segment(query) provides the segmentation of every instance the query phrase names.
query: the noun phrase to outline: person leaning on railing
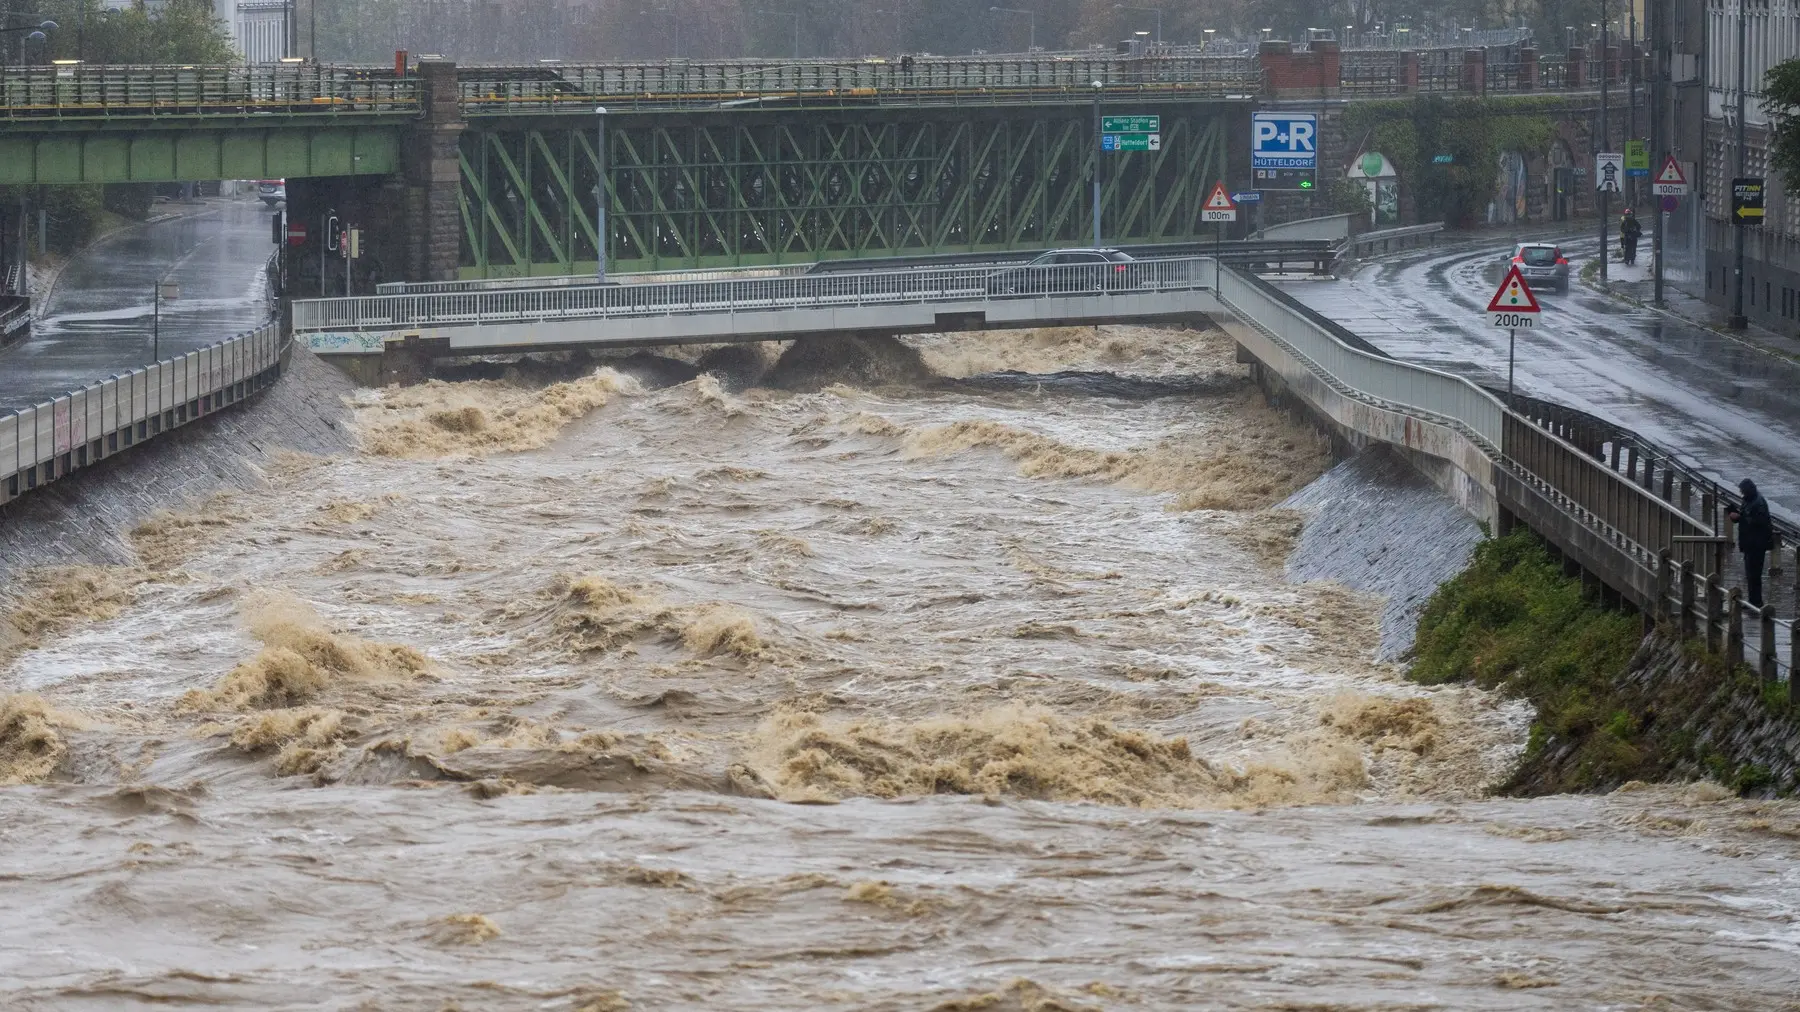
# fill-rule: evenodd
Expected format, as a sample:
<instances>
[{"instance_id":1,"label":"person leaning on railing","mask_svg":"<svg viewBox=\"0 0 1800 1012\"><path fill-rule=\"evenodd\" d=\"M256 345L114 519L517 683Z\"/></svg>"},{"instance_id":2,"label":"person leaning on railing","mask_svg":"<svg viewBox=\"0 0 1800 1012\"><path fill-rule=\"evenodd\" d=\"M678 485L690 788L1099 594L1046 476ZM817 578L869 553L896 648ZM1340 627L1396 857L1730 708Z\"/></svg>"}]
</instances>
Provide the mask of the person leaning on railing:
<instances>
[{"instance_id":1,"label":"person leaning on railing","mask_svg":"<svg viewBox=\"0 0 1800 1012\"><path fill-rule=\"evenodd\" d=\"M1742 505L1728 510L1726 515L1737 525L1738 546L1744 557L1748 601L1752 607L1760 609L1763 605L1762 580L1765 557L1772 546L1773 536L1772 523L1768 505L1751 479L1743 479L1739 486L1743 499Z\"/></svg>"}]
</instances>

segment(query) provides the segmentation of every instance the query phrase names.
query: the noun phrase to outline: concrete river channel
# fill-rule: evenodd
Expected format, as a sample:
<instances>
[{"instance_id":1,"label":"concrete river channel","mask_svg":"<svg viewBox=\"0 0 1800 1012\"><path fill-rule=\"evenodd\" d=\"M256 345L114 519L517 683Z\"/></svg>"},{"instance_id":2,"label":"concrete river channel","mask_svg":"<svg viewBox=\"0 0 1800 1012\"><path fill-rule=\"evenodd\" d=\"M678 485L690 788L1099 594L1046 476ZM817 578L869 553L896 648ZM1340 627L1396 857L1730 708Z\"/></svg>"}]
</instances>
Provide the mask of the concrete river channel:
<instances>
[{"instance_id":1,"label":"concrete river channel","mask_svg":"<svg viewBox=\"0 0 1800 1012\"><path fill-rule=\"evenodd\" d=\"M1380 453L1338 462L1314 429L1268 406L1221 331L1108 327L725 349L484 367L407 388L361 389L307 355L238 422L207 428L11 508L0 656L0 1005L8 1008L481 1009L1786 1009L1800 990L1800 808L1700 783L1526 799L1491 794L1526 745L1529 708L1468 687L1423 688L1404 679L1404 653L1423 597L1458 568L1482 534L1452 503ZM112 510L113 521L76 530L69 510Z\"/></svg>"}]
</instances>

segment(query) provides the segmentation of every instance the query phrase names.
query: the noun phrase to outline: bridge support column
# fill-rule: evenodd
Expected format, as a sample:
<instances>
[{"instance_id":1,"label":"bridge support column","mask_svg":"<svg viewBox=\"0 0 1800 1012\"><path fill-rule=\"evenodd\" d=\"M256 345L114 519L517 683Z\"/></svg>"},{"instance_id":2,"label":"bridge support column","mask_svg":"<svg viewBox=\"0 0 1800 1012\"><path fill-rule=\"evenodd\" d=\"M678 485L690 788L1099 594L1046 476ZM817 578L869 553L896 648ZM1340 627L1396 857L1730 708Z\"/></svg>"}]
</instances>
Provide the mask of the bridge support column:
<instances>
[{"instance_id":1,"label":"bridge support column","mask_svg":"<svg viewBox=\"0 0 1800 1012\"><path fill-rule=\"evenodd\" d=\"M421 281L455 280L459 273L461 224L459 143L465 124L459 108L457 65L448 61L421 61L418 68L423 81L423 116L407 139L403 152L404 173L383 195L398 198L403 209L402 222L409 235L404 270L406 280Z\"/></svg>"}]
</instances>

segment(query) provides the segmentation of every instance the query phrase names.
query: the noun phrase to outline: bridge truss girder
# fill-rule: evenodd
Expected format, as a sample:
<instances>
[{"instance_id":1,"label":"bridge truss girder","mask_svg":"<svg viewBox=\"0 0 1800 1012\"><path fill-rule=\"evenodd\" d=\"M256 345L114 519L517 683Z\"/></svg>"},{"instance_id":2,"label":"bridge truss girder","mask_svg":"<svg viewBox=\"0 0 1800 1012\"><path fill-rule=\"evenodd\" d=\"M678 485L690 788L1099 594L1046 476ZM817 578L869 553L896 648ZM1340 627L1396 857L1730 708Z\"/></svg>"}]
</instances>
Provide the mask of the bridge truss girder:
<instances>
[{"instance_id":1,"label":"bridge truss girder","mask_svg":"<svg viewBox=\"0 0 1800 1012\"><path fill-rule=\"evenodd\" d=\"M824 259L1011 250L1087 244L1092 236L1090 173L1100 158L1105 242L1181 242L1212 236L1199 208L1212 181L1228 178L1228 139L1243 136L1247 106L1228 103L1173 103L1150 106L1164 118L1159 152L1099 153L1089 105L943 109L620 115L609 117L607 133L609 266L624 271L800 263ZM595 269L595 122L561 117L508 123L470 122L460 144L463 277L494 277L586 273Z\"/></svg>"}]
</instances>

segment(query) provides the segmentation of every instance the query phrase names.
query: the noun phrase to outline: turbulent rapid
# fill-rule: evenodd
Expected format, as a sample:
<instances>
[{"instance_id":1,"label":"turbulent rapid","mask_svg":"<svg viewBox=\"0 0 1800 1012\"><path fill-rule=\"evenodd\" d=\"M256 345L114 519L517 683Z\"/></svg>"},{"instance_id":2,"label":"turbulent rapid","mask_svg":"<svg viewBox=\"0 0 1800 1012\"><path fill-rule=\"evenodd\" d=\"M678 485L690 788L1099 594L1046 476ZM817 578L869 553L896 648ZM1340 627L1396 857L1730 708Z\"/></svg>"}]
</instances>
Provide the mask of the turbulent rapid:
<instances>
[{"instance_id":1,"label":"turbulent rapid","mask_svg":"<svg viewBox=\"0 0 1800 1012\"><path fill-rule=\"evenodd\" d=\"M1414 687L1378 655L1382 601L1331 583L1290 583L1282 565L1306 517L1280 504L1330 466L1330 446L1309 427L1266 405L1219 332L1103 328L720 350L682 359L625 359L552 377L507 373L357 393L350 406L363 451L337 459L287 455L258 490L219 496L139 527L136 565L38 570L11 596L0 629L0 847L9 902L0 918L0 993L9 1007L618 1009L1779 1008L1791 1000L1800 945L1800 808L1734 799L1709 784L1524 801L1487 797L1522 749L1530 714L1473 689Z\"/></svg>"}]
</instances>

